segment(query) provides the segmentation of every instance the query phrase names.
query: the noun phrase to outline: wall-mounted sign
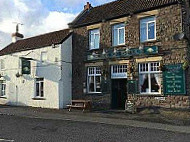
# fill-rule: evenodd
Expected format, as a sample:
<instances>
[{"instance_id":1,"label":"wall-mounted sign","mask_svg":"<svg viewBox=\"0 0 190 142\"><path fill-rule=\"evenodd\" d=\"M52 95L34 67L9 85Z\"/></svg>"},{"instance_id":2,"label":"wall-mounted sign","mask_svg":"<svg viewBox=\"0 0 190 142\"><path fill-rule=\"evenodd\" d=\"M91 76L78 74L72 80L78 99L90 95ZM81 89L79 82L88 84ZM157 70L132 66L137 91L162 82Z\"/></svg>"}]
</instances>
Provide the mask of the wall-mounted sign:
<instances>
[{"instance_id":1,"label":"wall-mounted sign","mask_svg":"<svg viewBox=\"0 0 190 142\"><path fill-rule=\"evenodd\" d=\"M182 68L182 64L177 64L175 65L166 65L165 67L165 71L163 73L163 78L164 94L169 95L177 95L184 94L185 96L186 92L185 79L185 74L183 69Z\"/></svg>"},{"instance_id":2,"label":"wall-mounted sign","mask_svg":"<svg viewBox=\"0 0 190 142\"><path fill-rule=\"evenodd\" d=\"M137 80L128 80L127 85L128 87L127 88L128 94L137 94L138 92L138 85Z\"/></svg>"},{"instance_id":3,"label":"wall-mounted sign","mask_svg":"<svg viewBox=\"0 0 190 142\"><path fill-rule=\"evenodd\" d=\"M133 56L139 56L143 55L158 54L159 52L159 47L157 46L145 46L142 50L138 48L131 48L127 50L124 48L125 49L120 49L114 50L114 48L112 48L108 49L105 53L105 51L101 53L94 54L90 52L88 56L87 54L87 60L98 60L108 58L112 59L113 58L124 58L128 57L126 58Z\"/></svg>"},{"instance_id":4,"label":"wall-mounted sign","mask_svg":"<svg viewBox=\"0 0 190 142\"><path fill-rule=\"evenodd\" d=\"M158 47L156 46L149 46L151 47L145 46L144 49L144 53L147 54L157 54L158 52Z\"/></svg>"},{"instance_id":5,"label":"wall-mounted sign","mask_svg":"<svg viewBox=\"0 0 190 142\"><path fill-rule=\"evenodd\" d=\"M24 58L21 58L22 64L22 74L30 74L31 72L31 66L30 61Z\"/></svg>"}]
</instances>

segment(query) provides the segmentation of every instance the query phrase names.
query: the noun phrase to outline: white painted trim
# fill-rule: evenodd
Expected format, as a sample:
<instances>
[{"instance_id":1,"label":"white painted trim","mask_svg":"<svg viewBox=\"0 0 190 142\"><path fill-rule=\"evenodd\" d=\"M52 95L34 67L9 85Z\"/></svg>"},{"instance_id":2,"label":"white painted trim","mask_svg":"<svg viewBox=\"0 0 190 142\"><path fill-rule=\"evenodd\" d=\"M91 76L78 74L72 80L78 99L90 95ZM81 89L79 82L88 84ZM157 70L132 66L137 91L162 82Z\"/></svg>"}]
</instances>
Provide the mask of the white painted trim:
<instances>
[{"instance_id":1,"label":"white painted trim","mask_svg":"<svg viewBox=\"0 0 190 142\"><path fill-rule=\"evenodd\" d=\"M89 30L89 50L99 49L100 47L100 29L98 28L94 29ZM95 36L98 35L99 37L99 43L98 47L95 47ZM94 40L93 38L94 46L93 44L94 48L91 47L91 35L94 35ZM91 34L92 30L93 32L94 30L98 30L98 32Z\"/></svg>"},{"instance_id":2,"label":"white painted trim","mask_svg":"<svg viewBox=\"0 0 190 142\"><path fill-rule=\"evenodd\" d=\"M150 94L156 94L160 95L161 94L161 90L160 92L151 92L151 76L150 78L151 74L159 74L162 72L160 71L151 71L151 65L150 67L151 63L159 63L159 67L160 66L160 62L146 62L144 63L139 63L139 81L140 82L140 75L147 74L148 75L149 85L148 83L149 87L148 90L150 91L148 92L141 92L140 83L139 83L139 86L140 94L143 94L141 95L145 94L144 95L148 94L152 95ZM147 64L148 66L148 71L142 72L140 71L141 69L140 64Z\"/></svg>"}]
</instances>

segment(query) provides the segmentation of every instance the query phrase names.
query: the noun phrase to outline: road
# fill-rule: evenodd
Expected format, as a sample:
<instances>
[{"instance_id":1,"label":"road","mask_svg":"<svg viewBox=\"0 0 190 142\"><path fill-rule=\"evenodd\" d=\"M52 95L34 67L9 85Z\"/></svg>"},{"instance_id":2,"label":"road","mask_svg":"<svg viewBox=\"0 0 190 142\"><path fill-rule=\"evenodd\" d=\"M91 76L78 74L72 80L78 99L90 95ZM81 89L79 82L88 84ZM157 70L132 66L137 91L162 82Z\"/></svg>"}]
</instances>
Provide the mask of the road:
<instances>
[{"instance_id":1,"label":"road","mask_svg":"<svg viewBox=\"0 0 190 142\"><path fill-rule=\"evenodd\" d=\"M32 118L27 118L14 116L0 115L0 142L190 142L190 134L179 133L175 132L169 132L161 130L150 129L133 127L126 126L110 125L97 123L85 122L79 122L60 120L52 120Z\"/></svg>"}]
</instances>

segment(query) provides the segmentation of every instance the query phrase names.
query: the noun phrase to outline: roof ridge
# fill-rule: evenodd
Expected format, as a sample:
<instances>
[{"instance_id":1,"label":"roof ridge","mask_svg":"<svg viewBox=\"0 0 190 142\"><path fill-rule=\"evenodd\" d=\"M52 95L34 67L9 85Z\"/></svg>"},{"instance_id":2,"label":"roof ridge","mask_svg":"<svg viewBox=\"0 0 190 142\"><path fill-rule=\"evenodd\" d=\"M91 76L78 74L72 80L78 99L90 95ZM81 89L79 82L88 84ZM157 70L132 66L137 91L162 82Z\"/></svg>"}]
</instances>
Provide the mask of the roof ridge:
<instances>
[{"instance_id":1,"label":"roof ridge","mask_svg":"<svg viewBox=\"0 0 190 142\"><path fill-rule=\"evenodd\" d=\"M116 0L109 2L96 6L91 8L96 8L104 6L110 4L120 1L125 1L123 0Z\"/></svg>"},{"instance_id":2,"label":"roof ridge","mask_svg":"<svg viewBox=\"0 0 190 142\"><path fill-rule=\"evenodd\" d=\"M29 37L18 41L28 40L29 39L38 37L47 35L52 34L58 32L69 30L71 29L69 28L65 29L55 31L49 32L42 34L40 34L35 36Z\"/></svg>"}]
</instances>

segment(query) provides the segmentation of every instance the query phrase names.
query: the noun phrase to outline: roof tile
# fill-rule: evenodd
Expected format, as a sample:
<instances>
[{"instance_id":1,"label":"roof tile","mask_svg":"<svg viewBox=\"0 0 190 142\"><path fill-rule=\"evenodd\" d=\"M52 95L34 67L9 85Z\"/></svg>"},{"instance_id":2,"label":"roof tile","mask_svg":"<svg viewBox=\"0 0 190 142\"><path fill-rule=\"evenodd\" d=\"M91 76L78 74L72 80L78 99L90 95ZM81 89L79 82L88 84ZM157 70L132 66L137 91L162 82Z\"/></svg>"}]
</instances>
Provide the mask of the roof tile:
<instances>
[{"instance_id":1,"label":"roof tile","mask_svg":"<svg viewBox=\"0 0 190 142\"><path fill-rule=\"evenodd\" d=\"M132 13L137 13L142 11L146 11L150 9L154 9L158 7L162 7L168 5L177 4L179 0L118 0L113 2L112 2L102 5L92 8L88 11L88 10L81 16L79 16L80 18L76 20L75 19L73 23L70 23L71 27L78 27L91 24L100 22L103 20L108 20L127 15L129 15Z\"/></svg>"},{"instance_id":2,"label":"roof tile","mask_svg":"<svg viewBox=\"0 0 190 142\"><path fill-rule=\"evenodd\" d=\"M49 33L33 37L17 41L16 43L12 43L0 51L0 56L17 52L40 48L52 45L53 44L59 44L63 42L70 34L70 30L68 29L64 29L66 30L62 30Z\"/></svg>"}]
</instances>

